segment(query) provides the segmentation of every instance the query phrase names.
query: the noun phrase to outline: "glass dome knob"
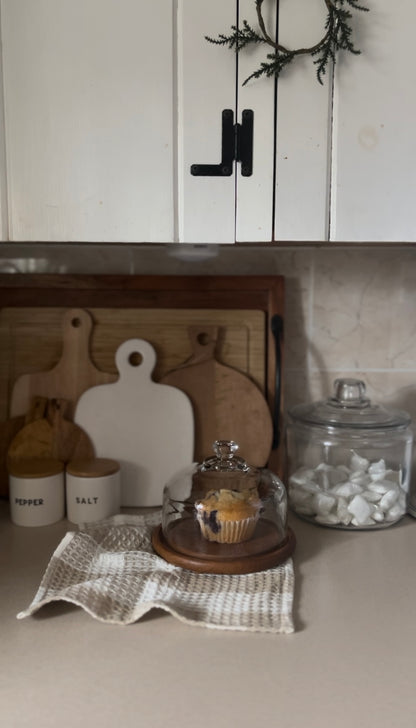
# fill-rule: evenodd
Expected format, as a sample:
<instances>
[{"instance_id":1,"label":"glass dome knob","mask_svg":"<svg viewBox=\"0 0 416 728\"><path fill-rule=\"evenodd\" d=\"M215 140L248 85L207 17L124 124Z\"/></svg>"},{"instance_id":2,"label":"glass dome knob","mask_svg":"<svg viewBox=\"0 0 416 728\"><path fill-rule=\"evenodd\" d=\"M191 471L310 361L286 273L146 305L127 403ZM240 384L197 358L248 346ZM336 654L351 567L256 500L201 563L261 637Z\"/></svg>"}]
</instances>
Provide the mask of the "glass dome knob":
<instances>
[{"instance_id":1,"label":"glass dome knob","mask_svg":"<svg viewBox=\"0 0 416 728\"><path fill-rule=\"evenodd\" d=\"M217 440L213 445L213 449L217 457L221 460L229 460L233 458L234 454L238 451L239 447L237 443L233 441L225 440Z\"/></svg>"}]
</instances>

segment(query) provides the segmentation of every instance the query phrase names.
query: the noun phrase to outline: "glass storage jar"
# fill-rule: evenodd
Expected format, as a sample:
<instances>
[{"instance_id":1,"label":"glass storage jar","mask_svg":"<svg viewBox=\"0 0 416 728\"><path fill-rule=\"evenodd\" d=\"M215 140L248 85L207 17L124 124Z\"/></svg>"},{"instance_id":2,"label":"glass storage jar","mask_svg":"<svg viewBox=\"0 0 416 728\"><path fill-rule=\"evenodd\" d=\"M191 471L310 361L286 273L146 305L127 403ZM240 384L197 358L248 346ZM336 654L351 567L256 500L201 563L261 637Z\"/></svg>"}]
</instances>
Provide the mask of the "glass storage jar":
<instances>
[{"instance_id":1,"label":"glass storage jar","mask_svg":"<svg viewBox=\"0 0 416 728\"><path fill-rule=\"evenodd\" d=\"M236 454L238 446L235 442L223 440L214 442L215 455L180 472L171 479L164 489L161 525L154 530L152 540L156 552L170 562L195 571L217 573L247 573L270 568L282 562L292 553L295 543L294 535L287 527L287 496L285 487L279 478L269 470L251 466L241 457Z\"/></svg>"},{"instance_id":2,"label":"glass storage jar","mask_svg":"<svg viewBox=\"0 0 416 728\"><path fill-rule=\"evenodd\" d=\"M399 521L406 512L410 477L413 436L410 428L411 420L407 412L387 409L373 403L365 396L365 383L355 379L337 379L334 384L334 395L325 401L293 407L290 411L286 434L288 491L290 507L300 516L321 525L346 529L371 529L387 527Z\"/></svg>"}]
</instances>

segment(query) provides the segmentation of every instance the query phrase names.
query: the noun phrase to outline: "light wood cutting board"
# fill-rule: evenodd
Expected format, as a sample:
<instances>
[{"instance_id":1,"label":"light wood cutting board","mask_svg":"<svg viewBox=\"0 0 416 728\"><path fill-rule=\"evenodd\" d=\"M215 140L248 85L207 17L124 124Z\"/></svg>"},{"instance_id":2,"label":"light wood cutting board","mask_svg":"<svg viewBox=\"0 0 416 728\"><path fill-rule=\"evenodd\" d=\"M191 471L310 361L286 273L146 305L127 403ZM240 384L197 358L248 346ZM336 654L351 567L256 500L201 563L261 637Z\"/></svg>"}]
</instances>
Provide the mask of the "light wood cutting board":
<instances>
[{"instance_id":1,"label":"light wood cutting board","mask_svg":"<svg viewBox=\"0 0 416 728\"><path fill-rule=\"evenodd\" d=\"M63 347L61 359L51 370L43 372L36 372L20 376L14 384L10 404L10 417L26 414L34 396L41 396L49 399L65 399L68 403L66 417L72 421L76 403L82 393L93 386L116 381L118 375L101 371L95 367L90 358L90 339L93 326L92 318L86 310L80 309L69 309L64 313L62 322L63 336Z\"/></svg>"},{"instance_id":2,"label":"light wood cutting board","mask_svg":"<svg viewBox=\"0 0 416 728\"><path fill-rule=\"evenodd\" d=\"M33 400L29 409L25 416L18 416L4 422L0 423L0 497L7 497L9 492L9 478L7 466L7 460L9 447L16 436L25 426L44 417L46 410L47 402L46 398L36 397Z\"/></svg>"},{"instance_id":3,"label":"light wood cutting board","mask_svg":"<svg viewBox=\"0 0 416 728\"><path fill-rule=\"evenodd\" d=\"M83 428L91 439L98 457L109 457L120 462L121 480L121 501L123 506L157 506L162 504L163 489L167 481L178 471L192 463L194 440L194 424L192 406L187 396L177 388L154 382L151 377L156 361L155 351L151 344L141 339L128 339L116 351L116 365L119 372L119 380L113 384L97 386L84 393L78 402L75 413L75 422Z\"/></svg>"},{"instance_id":4,"label":"light wood cutting board","mask_svg":"<svg viewBox=\"0 0 416 728\"><path fill-rule=\"evenodd\" d=\"M25 460L49 458L59 460L66 464L73 459L94 459L94 450L90 440L82 428L65 418L68 402L61 399L53 399L47 402L45 417L34 418L31 422L25 425L15 436L9 446L7 456L7 462ZM37 398L40 402L42 398Z\"/></svg>"},{"instance_id":5,"label":"light wood cutting board","mask_svg":"<svg viewBox=\"0 0 416 728\"><path fill-rule=\"evenodd\" d=\"M195 448L194 457L199 462L213 454L212 446L215 440L234 440L239 446L239 454L250 464L260 467L265 466L270 455L273 430L271 413L262 392L252 380L235 369L220 363L214 358L218 335L218 327L212 326L198 327L193 325L189 330L193 352L192 356L183 365L162 378L162 382L179 388L188 395L193 405L195 421Z\"/></svg>"}]
</instances>

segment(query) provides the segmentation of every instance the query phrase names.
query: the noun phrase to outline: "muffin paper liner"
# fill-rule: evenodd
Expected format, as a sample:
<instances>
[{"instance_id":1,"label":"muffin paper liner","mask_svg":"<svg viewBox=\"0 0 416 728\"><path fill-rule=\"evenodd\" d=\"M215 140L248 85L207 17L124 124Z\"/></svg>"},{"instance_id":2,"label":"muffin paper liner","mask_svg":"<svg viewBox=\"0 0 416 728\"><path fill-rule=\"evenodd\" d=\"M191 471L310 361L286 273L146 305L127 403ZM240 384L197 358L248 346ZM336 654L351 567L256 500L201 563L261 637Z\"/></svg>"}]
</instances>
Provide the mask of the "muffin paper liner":
<instances>
[{"instance_id":1,"label":"muffin paper liner","mask_svg":"<svg viewBox=\"0 0 416 728\"><path fill-rule=\"evenodd\" d=\"M202 534L207 540L220 543L241 543L248 539L253 535L258 519L258 515L236 521L221 521L219 530L215 532L211 529L210 525L204 522L203 515L198 513L197 517L201 530Z\"/></svg>"}]
</instances>

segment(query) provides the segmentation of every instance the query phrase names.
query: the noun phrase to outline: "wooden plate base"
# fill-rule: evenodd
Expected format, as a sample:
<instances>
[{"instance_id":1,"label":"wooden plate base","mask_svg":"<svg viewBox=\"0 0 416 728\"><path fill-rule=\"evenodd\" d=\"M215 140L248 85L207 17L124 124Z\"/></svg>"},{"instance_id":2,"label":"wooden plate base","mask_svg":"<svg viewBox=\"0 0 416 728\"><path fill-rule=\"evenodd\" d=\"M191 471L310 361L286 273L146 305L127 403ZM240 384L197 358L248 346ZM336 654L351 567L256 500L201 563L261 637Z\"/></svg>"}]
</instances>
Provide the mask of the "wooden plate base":
<instances>
[{"instance_id":1,"label":"wooden plate base","mask_svg":"<svg viewBox=\"0 0 416 728\"><path fill-rule=\"evenodd\" d=\"M202 536L200 526L194 518L182 518L170 523L165 534L165 540L174 551L199 559L220 561L245 557L267 552L275 549L277 545L281 543L284 537L283 533L279 532L276 525L270 521L261 519L257 522L254 533L248 540L237 543L220 543L208 540Z\"/></svg>"},{"instance_id":2,"label":"wooden plate base","mask_svg":"<svg viewBox=\"0 0 416 728\"><path fill-rule=\"evenodd\" d=\"M293 553L296 543L295 535L292 530L288 529L285 539L268 550L261 552L253 553L248 547L249 542L242 544L228 544L226 548L245 546L245 553L231 553L224 557L224 544L214 544L206 542L209 547L220 547L223 555L215 554L212 549L210 554L207 548L206 553L196 552L194 554L178 551L168 543L163 533L161 524L152 531L152 545L157 554L170 563L183 568L200 573L227 574L240 574L251 573L272 568L284 562Z\"/></svg>"}]
</instances>

